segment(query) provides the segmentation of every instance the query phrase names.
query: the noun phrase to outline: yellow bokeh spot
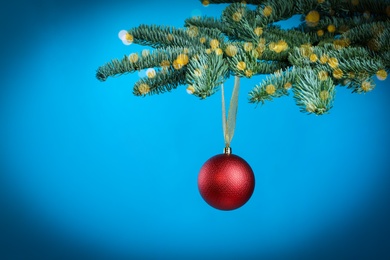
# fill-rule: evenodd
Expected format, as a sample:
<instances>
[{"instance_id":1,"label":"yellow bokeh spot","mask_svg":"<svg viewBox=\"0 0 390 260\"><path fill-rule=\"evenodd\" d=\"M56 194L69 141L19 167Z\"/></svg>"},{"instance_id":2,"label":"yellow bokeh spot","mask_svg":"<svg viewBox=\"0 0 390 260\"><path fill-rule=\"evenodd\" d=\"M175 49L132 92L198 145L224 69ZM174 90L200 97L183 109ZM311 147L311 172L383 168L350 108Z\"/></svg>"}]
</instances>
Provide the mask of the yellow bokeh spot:
<instances>
[{"instance_id":1,"label":"yellow bokeh spot","mask_svg":"<svg viewBox=\"0 0 390 260\"><path fill-rule=\"evenodd\" d=\"M272 6L265 6L265 8L263 10L263 15L267 17L268 17L272 14L273 8L272 10Z\"/></svg>"},{"instance_id":2,"label":"yellow bokeh spot","mask_svg":"<svg viewBox=\"0 0 390 260\"><path fill-rule=\"evenodd\" d=\"M369 81L365 81L363 82L362 83L361 88L364 92L368 92L372 90L374 88L370 82Z\"/></svg>"},{"instance_id":3,"label":"yellow bokeh spot","mask_svg":"<svg viewBox=\"0 0 390 260\"><path fill-rule=\"evenodd\" d=\"M212 49L213 50L214 50L219 47L220 43L217 39L212 39L210 42L210 46Z\"/></svg>"},{"instance_id":4,"label":"yellow bokeh spot","mask_svg":"<svg viewBox=\"0 0 390 260\"><path fill-rule=\"evenodd\" d=\"M207 6L210 4L209 0L203 0L202 3L202 5L206 7Z\"/></svg>"},{"instance_id":5,"label":"yellow bokeh spot","mask_svg":"<svg viewBox=\"0 0 390 260\"><path fill-rule=\"evenodd\" d=\"M147 70L146 73L147 77L150 78L154 78L156 76L156 72L155 69L151 68Z\"/></svg>"},{"instance_id":6,"label":"yellow bokeh spot","mask_svg":"<svg viewBox=\"0 0 390 260\"><path fill-rule=\"evenodd\" d=\"M311 10L306 16L305 20L308 26L310 27L314 27L318 25L320 19L320 15L318 11L314 10Z\"/></svg>"},{"instance_id":7,"label":"yellow bokeh spot","mask_svg":"<svg viewBox=\"0 0 390 260\"><path fill-rule=\"evenodd\" d=\"M150 92L150 88L149 85L148 85L144 83L143 83L139 85L138 88L138 92L142 95L144 95Z\"/></svg>"},{"instance_id":8,"label":"yellow bokeh spot","mask_svg":"<svg viewBox=\"0 0 390 260\"><path fill-rule=\"evenodd\" d=\"M333 71L333 77L336 79L341 79L343 76L343 71L341 69L337 68Z\"/></svg>"},{"instance_id":9,"label":"yellow bokeh spot","mask_svg":"<svg viewBox=\"0 0 390 260\"><path fill-rule=\"evenodd\" d=\"M132 43L134 41L134 37L130 34L129 33L125 34L125 39L128 43Z\"/></svg>"},{"instance_id":10,"label":"yellow bokeh spot","mask_svg":"<svg viewBox=\"0 0 390 260\"><path fill-rule=\"evenodd\" d=\"M210 49L206 49L205 51L207 54L211 54L212 52L213 51L209 48Z\"/></svg>"},{"instance_id":11,"label":"yellow bokeh spot","mask_svg":"<svg viewBox=\"0 0 390 260\"><path fill-rule=\"evenodd\" d=\"M196 77L200 77L202 74L202 73L201 69L198 68L194 70L194 74Z\"/></svg>"},{"instance_id":12,"label":"yellow bokeh spot","mask_svg":"<svg viewBox=\"0 0 390 260\"><path fill-rule=\"evenodd\" d=\"M292 87L292 83L290 82L288 82L284 84L284 89L287 90L291 89Z\"/></svg>"},{"instance_id":13,"label":"yellow bokeh spot","mask_svg":"<svg viewBox=\"0 0 390 260\"><path fill-rule=\"evenodd\" d=\"M248 69L249 70L245 70L245 73L246 77L251 78L253 75L253 71Z\"/></svg>"},{"instance_id":14,"label":"yellow bokeh spot","mask_svg":"<svg viewBox=\"0 0 390 260\"><path fill-rule=\"evenodd\" d=\"M174 69L179 70L184 66L180 64L179 64L177 60L174 60L173 64L172 64L174 68Z\"/></svg>"},{"instance_id":15,"label":"yellow bokeh spot","mask_svg":"<svg viewBox=\"0 0 390 260\"><path fill-rule=\"evenodd\" d=\"M343 86L346 86L351 83L351 80L349 79L344 79L342 83Z\"/></svg>"},{"instance_id":16,"label":"yellow bokeh spot","mask_svg":"<svg viewBox=\"0 0 390 260\"><path fill-rule=\"evenodd\" d=\"M132 53L131 55L130 53L129 60L131 63L135 63L138 62L139 58L138 54L136 53Z\"/></svg>"},{"instance_id":17,"label":"yellow bokeh spot","mask_svg":"<svg viewBox=\"0 0 390 260\"><path fill-rule=\"evenodd\" d=\"M261 27L257 27L254 29L254 33L258 36L262 35L263 33L263 28Z\"/></svg>"},{"instance_id":18,"label":"yellow bokeh spot","mask_svg":"<svg viewBox=\"0 0 390 260\"><path fill-rule=\"evenodd\" d=\"M190 37L194 37L198 36L199 32L199 31L198 27L194 26L190 26L187 31L187 32Z\"/></svg>"},{"instance_id":19,"label":"yellow bokeh spot","mask_svg":"<svg viewBox=\"0 0 390 260\"><path fill-rule=\"evenodd\" d=\"M351 29L350 28L347 24L342 24L344 25L340 25L340 28L339 26L338 30L341 34L346 32Z\"/></svg>"},{"instance_id":20,"label":"yellow bokeh spot","mask_svg":"<svg viewBox=\"0 0 390 260\"><path fill-rule=\"evenodd\" d=\"M317 0L318 3L321 4L325 2L325 0Z\"/></svg>"},{"instance_id":21,"label":"yellow bokeh spot","mask_svg":"<svg viewBox=\"0 0 390 260\"><path fill-rule=\"evenodd\" d=\"M310 61L314 63L315 62L319 59L318 58L316 54L312 53L310 56Z\"/></svg>"},{"instance_id":22,"label":"yellow bokeh spot","mask_svg":"<svg viewBox=\"0 0 390 260\"><path fill-rule=\"evenodd\" d=\"M331 58L329 58L328 61L328 65L332 68L337 68L339 64L338 59L333 57Z\"/></svg>"},{"instance_id":23,"label":"yellow bokeh spot","mask_svg":"<svg viewBox=\"0 0 390 260\"><path fill-rule=\"evenodd\" d=\"M223 54L223 50L220 48L219 48L215 49L216 56L217 55L222 55Z\"/></svg>"},{"instance_id":24,"label":"yellow bokeh spot","mask_svg":"<svg viewBox=\"0 0 390 260\"><path fill-rule=\"evenodd\" d=\"M259 45L265 45L266 43L266 39L264 38L260 38L259 41Z\"/></svg>"},{"instance_id":25,"label":"yellow bokeh spot","mask_svg":"<svg viewBox=\"0 0 390 260\"><path fill-rule=\"evenodd\" d=\"M243 61L241 61L237 63L237 69L241 71L244 71L246 68L246 63Z\"/></svg>"},{"instance_id":26,"label":"yellow bokeh spot","mask_svg":"<svg viewBox=\"0 0 390 260\"><path fill-rule=\"evenodd\" d=\"M146 57L150 55L150 50L146 49L145 48L142 52L142 57Z\"/></svg>"},{"instance_id":27,"label":"yellow bokeh spot","mask_svg":"<svg viewBox=\"0 0 390 260\"><path fill-rule=\"evenodd\" d=\"M237 54L238 50L238 48L234 45L228 45L225 50L225 52L229 57L233 57Z\"/></svg>"},{"instance_id":28,"label":"yellow bokeh spot","mask_svg":"<svg viewBox=\"0 0 390 260\"><path fill-rule=\"evenodd\" d=\"M241 21L242 17L242 13L240 12L235 12L232 17L232 19L236 22L237 22Z\"/></svg>"},{"instance_id":29,"label":"yellow bokeh spot","mask_svg":"<svg viewBox=\"0 0 390 260\"><path fill-rule=\"evenodd\" d=\"M206 38L205 37L201 37L199 40L201 44L204 44L206 42Z\"/></svg>"},{"instance_id":30,"label":"yellow bokeh spot","mask_svg":"<svg viewBox=\"0 0 390 260\"><path fill-rule=\"evenodd\" d=\"M320 98L323 102L324 101L328 100L329 96L329 92L325 90L324 90L320 92Z\"/></svg>"},{"instance_id":31,"label":"yellow bokeh spot","mask_svg":"<svg viewBox=\"0 0 390 260\"><path fill-rule=\"evenodd\" d=\"M247 52L251 52L249 51L253 50L253 43L249 42L245 42L247 43L244 43L244 50Z\"/></svg>"},{"instance_id":32,"label":"yellow bokeh spot","mask_svg":"<svg viewBox=\"0 0 390 260\"><path fill-rule=\"evenodd\" d=\"M351 4L354 6L360 5L359 4L359 0L351 0Z\"/></svg>"},{"instance_id":33,"label":"yellow bokeh spot","mask_svg":"<svg viewBox=\"0 0 390 260\"><path fill-rule=\"evenodd\" d=\"M322 70L318 72L318 79L319 77L320 81L324 81L327 80L328 76L328 72L327 72L323 70Z\"/></svg>"},{"instance_id":34,"label":"yellow bokeh spot","mask_svg":"<svg viewBox=\"0 0 390 260\"><path fill-rule=\"evenodd\" d=\"M256 48L256 52L257 52L259 56L264 52L266 48L265 44L259 44Z\"/></svg>"},{"instance_id":35,"label":"yellow bokeh spot","mask_svg":"<svg viewBox=\"0 0 390 260\"><path fill-rule=\"evenodd\" d=\"M168 41L173 41L174 40L174 36L171 34L169 34L166 36Z\"/></svg>"},{"instance_id":36,"label":"yellow bokeh spot","mask_svg":"<svg viewBox=\"0 0 390 260\"><path fill-rule=\"evenodd\" d=\"M283 40L281 40L276 43L270 43L269 46L270 50L275 51L273 52L279 53L286 50L287 48L288 50L288 44Z\"/></svg>"},{"instance_id":37,"label":"yellow bokeh spot","mask_svg":"<svg viewBox=\"0 0 390 260\"><path fill-rule=\"evenodd\" d=\"M321 29L317 31L317 36L322 37L324 35L324 31Z\"/></svg>"},{"instance_id":38,"label":"yellow bokeh spot","mask_svg":"<svg viewBox=\"0 0 390 260\"><path fill-rule=\"evenodd\" d=\"M189 85L186 90L188 94L192 95L195 91L195 88L191 85Z\"/></svg>"},{"instance_id":39,"label":"yellow bokeh spot","mask_svg":"<svg viewBox=\"0 0 390 260\"><path fill-rule=\"evenodd\" d=\"M330 25L329 24L327 28L328 32L333 33L337 30L336 29L335 25L331 24Z\"/></svg>"},{"instance_id":40,"label":"yellow bokeh spot","mask_svg":"<svg viewBox=\"0 0 390 260\"><path fill-rule=\"evenodd\" d=\"M256 49L251 52L251 56L252 56L256 59L258 59L260 57L261 53L259 53Z\"/></svg>"},{"instance_id":41,"label":"yellow bokeh spot","mask_svg":"<svg viewBox=\"0 0 390 260\"><path fill-rule=\"evenodd\" d=\"M276 87L272 84L270 84L266 86L265 90L268 95L273 95L276 91Z\"/></svg>"},{"instance_id":42,"label":"yellow bokeh spot","mask_svg":"<svg viewBox=\"0 0 390 260\"><path fill-rule=\"evenodd\" d=\"M382 69L378 71L377 71L376 75L378 79L383 81L384 79L385 81L388 75L386 71L387 70Z\"/></svg>"},{"instance_id":43,"label":"yellow bokeh spot","mask_svg":"<svg viewBox=\"0 0 390 260\"><path fill-rule=\"evenodd\" d=\"M323 54L320 58L320 63L323 64L327 63L329 58L326 54L324 56Z\"/></svg>"},{"instance_id":44,"label":"yellow bokeh spot","mask_svg":"<svg viewBox=\"0 0 390 260\"><path fill-rule=\"evenodd\" d=\"M316 110L317 109L315 105L311 103L307 103L306 106L306 111L310 113L314 113Z\"/></svg>"},{"instance_id":45,"label":"yellow bokeh spot","mask_svg":"<svg viewBox=\"0 0 390 260\"><path fill-rule=\"evenodd\" d=\"M349 46L350 44L350 40L348 39L336 39L338 40L334 40L333 44L335 48L336 49L338 50Z\"/></svg>"},{"instance_id":46,"label":"yellow bokeh spot","mask_svg":"<svg viewBox=\"0 0 390 260\"><path fill-rule=\"evenodd\" d=\"M176 59L176 62L180 65L184 66L188 64L189 62L189 58L187 54L179 54Z\"/></svg>"},{"instance_id":47,"label":"yellow bokeh spot","mask_svg":"<svg viewBox=\"0 0 390 260\"><path fill-rule=\"evenodd\" d=\"M164 69L168 69L170 65L170 62L167 60L163 60L160 64L160 66Z\"/></svg>"},{"instance_id":48,"label":"yellow bokeh spot","mask_svg":"<svg viewBox=\"0 0 390 260\"><path fill-rule=\"evenodd\" d=\"M301 55L304 57L308 57L313 53L313 49L311 45L309 44L305 44L301 45L299 50Z\"/></svg>"}]
</instances>

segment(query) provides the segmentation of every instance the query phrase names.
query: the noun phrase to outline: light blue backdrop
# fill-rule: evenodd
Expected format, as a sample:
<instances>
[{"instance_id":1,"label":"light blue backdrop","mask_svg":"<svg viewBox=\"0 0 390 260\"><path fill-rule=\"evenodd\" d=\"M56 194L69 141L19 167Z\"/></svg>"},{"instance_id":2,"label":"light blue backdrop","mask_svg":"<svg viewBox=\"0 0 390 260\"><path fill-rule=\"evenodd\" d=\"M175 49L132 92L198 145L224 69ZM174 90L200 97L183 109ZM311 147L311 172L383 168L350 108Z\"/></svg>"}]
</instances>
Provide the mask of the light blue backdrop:
<instances>
[{"instance_id":1,"label":"light blue backdrop","mask_svg":"<svg viewBox=\"0 0 390 260\"><path fill-rule=\"evenodd\" d=\"M351 94L349 89L338 88L335 104L329 115L319 117L302 114L294 103L292 95L258 107L248 103L247 94L255 84L261 81L260 77L242 80L236 132L232 144L234 153L244 158L253 168L256 178L256 188L251 200L242 208L229 212L219 211L207 205L197 191L197 174L203 163L212 156L222 152L221 98L219 93L204 101L187 94L184 86L163 95L141 98L132 96L132 86L140 75L134 74L110 79L103 84L95 79L95 70L110 59L143 50L141 46L124 46L117 36L118 31L144 24L156 24L182 27L187 17L199 14L218 17L225 5L204 7L197 1L83 1L30 1L20 0L11 2L0 11L1 26L0 129L0 198L1 214L0 253L7 259L212 259L377 259L388 259L390 240L389 152L390 138L389 109L390 81L378 82L374 92L363 95ZM228 80L227 92L231 91L233 80Z\"/></svg>"}]
</instances>

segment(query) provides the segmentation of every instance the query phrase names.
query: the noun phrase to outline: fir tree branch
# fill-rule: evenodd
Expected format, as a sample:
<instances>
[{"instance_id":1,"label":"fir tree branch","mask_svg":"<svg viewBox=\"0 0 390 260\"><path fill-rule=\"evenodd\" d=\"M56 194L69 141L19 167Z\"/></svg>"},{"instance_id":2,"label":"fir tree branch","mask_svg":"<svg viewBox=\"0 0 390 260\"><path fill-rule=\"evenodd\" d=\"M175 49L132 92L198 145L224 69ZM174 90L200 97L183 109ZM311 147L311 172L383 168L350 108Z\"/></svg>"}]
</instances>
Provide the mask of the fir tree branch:
<instances>
[{"instance_id":1,"label":"fir tree branch","mask_svg":"<svg viewBox=\"0 0 390 260\"><path fill-rule=\"evenodd\" d=\"M388 0L296 0L292 1L268 0L248 0L244 3L240 0L200 0L204 5L213 4L229 4L224 10L220 18L199 17L187 19L183 28L153 25L141 25L126 32L122 41L127 44L133 43L155 47L153 52L134 53L120 60L116 59L98 68L96 77L103 82L109 77L130 73L144 69L148 69L147 77L141 79L134 86L134 94L140 96L163 93L176 88L180 85L189 84L187 91L202 99L206 98L216 92L230 75L249 78L262 74L271 74L249 93L250 103L261 103L287 95L290 87L293 91L295 100L301 111L319 115L327 113L332 106L337 85L345 86L355 93L366 93L375 88L374 75L380 80L385 80L390 69L390 4ZM301 15L301 23L294 28L286 30L273 23L287 19L295 15Z\"/></svg>"},{"instance_id":2,"label":"fir tree branch","mask_svg":"<svg viewBox=\"0 0 390 260\"><path fill-rule=\"evenodd\" d=\"M315 74L313 70L307 69L302 69L297 72L296 78L296 82L293 89L294 97L297 105L301 108L301 112L313 113L319 115L327 113L332 107L335 94L335 86L332 80L329 78L322 80Z\"/></svg>"},{"instance_id":3,"label":"fir tree branch","mask_svg":"<svg viewBox=\"0 0 390 260\"><path fill-rule=\"evenodd\" d=\"M180 54L187 53L191 57L197 53L198 53L198 50L192 47L188 48L176 47L169 47L167 48L160 48L155 50L149 54L148 52L139 54L135 53L125 57L121 60L114 59L110 62L98 68L96 76L100 81L104 81L110 76L114 77L120 75L130 73L144 69L151 68L160 67L169 67L173 66L173 63L177 58Z\"/></svg>"},{"instance_id":4,"label":"fir tree branch","mask_svg":"<svg viewBox=\"0 0 390 260\"><path fill-rule=\"evenodd\" d=\"M180 85L185 84L186 80L186 70L184 69L179 70L171 69L162 69L152 78L146 77L139 80L134 86L133 90L133 94L137 96L142 96L155 94L159 94L176 89Z\"/></svg>"},{"instance_id":5,"label":"fir tree branch","mask_svg":"<svg viewBox=\"0 0 390 260\"><path fill-rule=\"evenodd\" d=\"M289 95L288 91L292 88L295 81L295 77L296 73L295 70L289 70L283 71L278 71L273 74L269 76L253 89L249 94L249 101L252 103L259 103L263 104L267 101L271 101L275 98L279 98L280 97Z\"/></svg>"},{"instance_id":6,"label":"fir tree branch","mask_svg":"<svg viewBox=\"0 0 390 260\"><path fill-rule=\"evenodd\" d=\"M209 96L215 93L218 88L226 79L229 75L228 66L224 61L221 54L212 53L208 54L204 53L191 60L188 67L189 71L186 77L186 81L193 89L193 94L199 98L204 99Z\"/></svg>"},{"instance_id":7,"label":"fir tree branch","mask_svg":"<svg viewBox=\"0 0 390 260\"><path fill-rule=\"evenodd\" d=\"M192 17L187 19L186 18L184 26L188 28L192 26L200 29L201 30L206 30L201 34L204 36L210 36L209 31L213 30L217 30L220 32L218 33L223 33L226 35L232 35L232 33L228 27L220 20L212 17Z\"/></svg>"},{"instance_id":8,"label":"fir tree branch","mask_svg":"<svg viewBox=\"0 0 390 260\"><path fill-rule=\"evenodd\" d=\"M142 45L150 46L156 48L160 48L172 46L181 47L194 46L198 43L196 39L192 38L187 34L185 30L181 29L177 29L173 27L153 25L140 25L139 27L135 28L129 30L128 33L134 37L134 43Z\"/></svg>"}]
</instances>

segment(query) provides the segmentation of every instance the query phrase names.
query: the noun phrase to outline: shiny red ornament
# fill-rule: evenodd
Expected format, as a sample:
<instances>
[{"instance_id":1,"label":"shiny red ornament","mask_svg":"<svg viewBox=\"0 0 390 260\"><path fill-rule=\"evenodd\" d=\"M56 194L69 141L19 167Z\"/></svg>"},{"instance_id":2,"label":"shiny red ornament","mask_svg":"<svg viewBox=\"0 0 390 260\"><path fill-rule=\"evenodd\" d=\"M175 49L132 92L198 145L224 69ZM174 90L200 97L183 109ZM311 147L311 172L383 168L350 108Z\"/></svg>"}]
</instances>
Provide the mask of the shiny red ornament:
<instances>
[{"instance_id":1,"label":"shiny red ornament","mask_svg":"<svg viewBox=\"0 0 390 260\"><path fill-rule=\"evenodd\" d=\"M199 172L198 179L198 187L201 195L206 202L213 207L222 210L234 210L244 205L250 198L254 190L255 180L253 172L249 164L245 160L238 156L224 153L215 156L206 161Z\"/></svg>"}]
</instances>

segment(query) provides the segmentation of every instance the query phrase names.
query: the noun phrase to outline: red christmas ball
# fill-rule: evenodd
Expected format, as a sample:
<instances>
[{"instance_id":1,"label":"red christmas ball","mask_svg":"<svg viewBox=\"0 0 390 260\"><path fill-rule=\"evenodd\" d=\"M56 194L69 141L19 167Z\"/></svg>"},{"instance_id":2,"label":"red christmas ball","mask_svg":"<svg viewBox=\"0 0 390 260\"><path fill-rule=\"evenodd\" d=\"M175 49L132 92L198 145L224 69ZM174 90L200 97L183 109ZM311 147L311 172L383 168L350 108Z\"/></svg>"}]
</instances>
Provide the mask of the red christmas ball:
<instances>
[{"instance_id":1,"label":"red christmas ball","mask_svg":"<svg viewBox=\"0 0 390 260\"><path fill-rule=\"evenodd\" d=\"M253 172L249 164L245 160L238 156L226 153L217 155L209 159L202 167L198 176L198 187L201 195L206 202L213 207L222 210L234 210L244 205L250 198L254 190L255 180Z\"/></svg>"}]
</instances>

